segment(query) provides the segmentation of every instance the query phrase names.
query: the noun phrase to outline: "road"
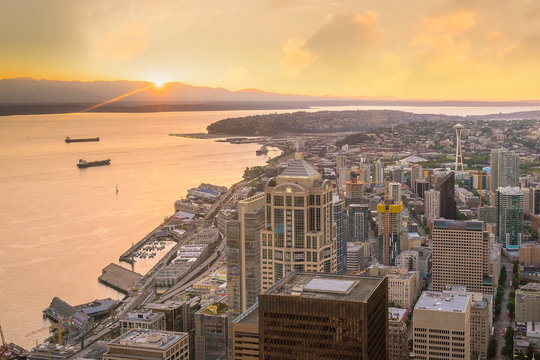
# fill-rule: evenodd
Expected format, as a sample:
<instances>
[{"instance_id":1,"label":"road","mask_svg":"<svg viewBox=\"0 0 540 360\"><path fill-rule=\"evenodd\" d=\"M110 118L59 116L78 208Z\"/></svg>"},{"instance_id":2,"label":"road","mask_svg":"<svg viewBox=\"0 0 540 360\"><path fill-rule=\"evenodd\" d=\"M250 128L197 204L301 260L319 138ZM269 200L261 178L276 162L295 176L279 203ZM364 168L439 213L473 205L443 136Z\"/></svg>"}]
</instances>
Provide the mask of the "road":
<instances>
[{"instance_id":1,"label":"road","mask_svg":"<svg viewBox=\"0 0 540 360\"><path fill-rule=\"evenodd\" d=\"M501 352L502 348L504 345L504 337L503 333L509 325L514 325L513 321L510 320L507 311L508 297L511 290L512 272L513 265L508 260L503 257L501 264L506 269L507 275L507 279L503 285L504 289L504 294L501 305L501 313L498 319L494 323L494 335L497 341L497 359L502 359Z\"/></svg>"}]
</instances>

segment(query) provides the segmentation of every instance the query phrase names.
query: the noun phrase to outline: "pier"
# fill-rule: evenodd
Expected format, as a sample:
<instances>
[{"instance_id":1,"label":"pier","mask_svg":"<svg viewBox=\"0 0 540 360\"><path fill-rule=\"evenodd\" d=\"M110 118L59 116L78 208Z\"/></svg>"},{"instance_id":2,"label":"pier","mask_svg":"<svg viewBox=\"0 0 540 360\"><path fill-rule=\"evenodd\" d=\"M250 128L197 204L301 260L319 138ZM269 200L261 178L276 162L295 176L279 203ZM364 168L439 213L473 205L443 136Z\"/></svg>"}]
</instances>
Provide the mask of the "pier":
<instances>
[{"instance_id":1,"label":"pier","mask_svg":"<svg viewBox=\"0 0 540 360\"><path fill-rule=\"evenodd\" d=\"M131 291L133 287L139 283L143 276L139 274L132 271L126 269L116 264L112 263L105 267L102 271L102 275L98 279L99 282L116 290L122 293L127 294Z\"/></svg>"},{"instance_id":2,"label":"pier","mask_svg":"<svg viewBox=\"0 0 540 360\"><path fill-rule=\"evenodd\" d=\"M140 249L142 247L159 232L161 231L162 226L161 224L153 230L143 238L135 244L133 245L120 256L119 259L120 262L125 262L133 265L133 253ZM168 240L177 241L173 236L167 236Z\"/></svg>"}]
</instances>

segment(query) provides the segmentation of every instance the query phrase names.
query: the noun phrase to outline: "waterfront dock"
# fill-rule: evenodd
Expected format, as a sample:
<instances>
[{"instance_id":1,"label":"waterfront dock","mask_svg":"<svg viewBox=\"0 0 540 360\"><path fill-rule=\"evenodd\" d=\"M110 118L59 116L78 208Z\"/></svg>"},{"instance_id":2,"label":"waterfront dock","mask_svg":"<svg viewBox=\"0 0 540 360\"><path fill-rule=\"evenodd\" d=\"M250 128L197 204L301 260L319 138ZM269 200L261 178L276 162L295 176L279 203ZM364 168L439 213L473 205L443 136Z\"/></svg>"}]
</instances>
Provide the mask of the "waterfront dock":
<instances>
[{"instance_id":1,"label":"waterfront dock","mask_svg":"<svg viewBox=\"0 0 540 360\"><path fill-rule=\"evenodd\" d=\"M102 275L98 279L99 282L116 290L122 293L127 294L131 291L134 286L142 279L142 275L126 269L116 264L112 263L105 267L102 271Z\"/></svg>"},{"instance_id":2,"label":"waterfront dock","mask_svg":"<svg viewBox=\"0 0 540 360\"><path fill-rule=\"evenodd\" d=\"M162 229L162 224L158 226L143 238L135 244L133 245L120 256L119 259L120 262L125 262L133 265L133 261L134 253L142 247L150 240L154 237L158 237L161 232L164 232L164 236L166 236L165 232ZM174 241L178 240L173 236L167 236L167 240Z\"/></svg>"}]
</instances>

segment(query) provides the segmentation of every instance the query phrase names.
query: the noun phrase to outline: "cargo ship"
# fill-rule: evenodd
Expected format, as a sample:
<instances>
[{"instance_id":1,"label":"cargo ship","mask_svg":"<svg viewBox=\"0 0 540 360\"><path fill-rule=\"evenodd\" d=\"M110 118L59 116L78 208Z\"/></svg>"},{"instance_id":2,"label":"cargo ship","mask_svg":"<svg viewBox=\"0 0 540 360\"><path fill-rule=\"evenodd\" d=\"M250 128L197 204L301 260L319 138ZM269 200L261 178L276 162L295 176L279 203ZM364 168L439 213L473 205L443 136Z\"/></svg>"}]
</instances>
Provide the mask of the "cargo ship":
<instances>
[{"instance_id":1,"label":"cargo ship","mask_svg":"<svg viewBox=\"0 0 540 360\"><path fill-rule=\"evenodd\" d=\"M85 138L71 139L68 135L65 140L66 143L77 142L97 142L101 139L99 137L93 138Z\"/></svg>"},{"instance_id":2,"label":"cargo ship","mask_svg":"<svg viewBox=\"0 0 540 360\"><path fill-rule=\"evenodd\" d=\"M93 161L89 162L83 159L80 159L78 165L77 163L77 167L82 168L92 167L97 166L110 165L111 160L109 159L97 161Z\"/></svg>"}]
</instances>

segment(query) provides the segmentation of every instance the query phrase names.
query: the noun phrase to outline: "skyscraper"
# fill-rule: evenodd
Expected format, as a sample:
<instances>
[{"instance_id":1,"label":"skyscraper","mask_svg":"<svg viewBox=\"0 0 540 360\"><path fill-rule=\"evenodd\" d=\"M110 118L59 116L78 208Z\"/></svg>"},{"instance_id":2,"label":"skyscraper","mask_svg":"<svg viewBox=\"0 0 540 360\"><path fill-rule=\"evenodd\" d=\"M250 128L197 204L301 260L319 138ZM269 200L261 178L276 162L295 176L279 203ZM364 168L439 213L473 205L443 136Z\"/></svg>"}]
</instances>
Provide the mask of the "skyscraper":
<instances>
[{"instance_id":1,"label":"skyscraper","mask_svg":"<svg viewBox=\"0 0 540 360\"><path fill-rule=\"evenodd\" d=\"M371 172L372 176L372 182L373 180L375 186L383 186L384 184L384 169L383 165L380 160L376 161L372 163L372 168Z\"/></svg>"},{"instance_id":2,"label":"skyscraper","mask_svg":"<svg viewBox=\"0 0 540 360\"><path fill-rule=\"evenodd\" d=\"M392 182L388 183L388 190L389 198L395 202L401 201L401 184L398 182Z\"/></svg>"},{"instance_id":3,"label":"skyscraper","mask_svg":"<svg viewBox=\"0 0 540 360\"><path fill-rule=\"evenodd\" d=\"M378 259L381 264L388 265L395 265L397 257L401 251L402 243L401 245L402 229L402 217L403 203L400 201L396 203L391 200L386 200L385 202L380 204L377 206L378 218L377 224L378 228Z\"/></svg>"},{"instance_id":4,"label":"skyscraper","mask_svg":"<svg viewBox=\"0 0 540 360\"><path fill-rule=\"evenodd\" d=\"M423 179L423 169L421 165L417 164L413 164L411 168L411 171L410 182L411 189L414 193L416 190L416 181L422 179Z\"/></svg>"},{"instance_id":5,"label":"skyscraper","mask_svg":"<svg viewBox=\"0 0 540 360\"><path fill-rule=\"evenodd\" d=\"M451 172L443 177L438 179L436 186L436 190L440 191L440 217L447 219L456 219L457 217L456 202L454 197L455 195L455 187L454 172Z\"/></svg>"},{"instance_id":6,"label":"skyscraper","mask_svg":"<svg viewBox=\"0 0 540 360\"><path fill-rule=\"evenodd\" d=\"M500 149L492 149L490 156L490 166L491 170L490 189L491 191L495 191L500 187L505 187L509 186L514 187L518 186L519 170L519 156L513 151L502 148Z\"/></svg>"},{"instance_id":7,"label":"skyscraper","mask_svg":"<svg viewBox=\"0 0 540 360\"><path fill-rule=\"evenodd\" d=\"M483 223L479 221L452 221L439 219L434 221L432 232L433 245L432 264L433 291L442 291L448 286L458 285L465 286L467 291L491 294L493 290L492 279L489 274L489 233L483 231Z\"/></svg>"},{"instance_id":8,"label":"skyscraper","mask_svg":"<svg viewBox=\"0 0 540 360\"><path fill-rule=\"evenodd\" d=\"M337 186L339 190L343 185L344 187L345 182L348 181L349 173L347 170L346 159L346 157L342 155L338 155L336 161L336 166Z\"/></svg>"},{"instance_id":9,"label":"skyscraper","mask_svg":"<svg viewBox=\"0 0 540 360\"><path fill-rule=\"evenodd\" d=\"M261 258L260 249L260 232L264 227L264 216L265 194L259 194L239 202L238 206L237 219L226 220L226 230L228 250L227 257L227 280L229 311L233 314L238 315L243 312L249 307L257 301L257 297L260 292L260 262Z\"/></svg>"},{"instance_id":10,"label":"skyscraper","mask_svg":"<svg viewBox=\"0 0 540 360\"><path fill-rule=\"evenodd\" d=\"M381 360L388 358L388 315L387 278L361 276L351 276L305 273L292 273L259 297L259 339L260 359L268 360L287 359L359 359Z\"/></svg>"},{"instance_id":11,"label":"skyscraper","mask_svg":"<svg viewBox=\"0 0 540 360\"><path fill-rule=\"evenodd\" d=\"M347 214L345 204L345 200L340 198L340 196L336 194L333 194L333 220L336 225L336 243L337 273L341 274L345 272L347 264L346 265L347 251L347 243L346 234L347 236L346 220Z\"/></svg>"},{"instance_id":12,"label":"skyscraper","mask_svg":"<svg viewBox=\"0 0 540 360\"><path fill-rule=\"evenodd\" d=\"M428 219L435 219L440 217L440 191L432 189L425 192L425 201L424 199L425 207L425 214Z\"/></svg>"},{"instance_id":13,"label":"skyscraper","mask_svg":"<svg viewBox=\"0 0 540 360\"><path fill-rule=\"evenodd\" d=\"M517 187L501 187L497 189L497 240L507 249L517 250L522 242L523 236L523 192Z\"/></svg>"},{"instance_id":14,"label":"skyscraper","mask_svg":"<svg viewBox=\"0 0 540 360\"><path fill-rule=\"evenodd\" d=\"M366 204L350 204L348 208L348 224L347 241L357 242L367 240L369 231L369 206Z\"/></svg>"},{"instance_id":15,"label":"skyscraper","mask_svg":"<svg viewBox=\"0 0 540 360\"><path fill-rule=\"evenodd\" d=\"M261 291L265 291L282 278L288 273L294 271L337 272L337 255L336 232L333 222L332 183L328 180L323 180L320 174L298 154L296 159L291 161L288 166L281 174L267 182L265 190L265 229L261 230L262 255L261 268Z\"/></svg>"}]
</instances>

